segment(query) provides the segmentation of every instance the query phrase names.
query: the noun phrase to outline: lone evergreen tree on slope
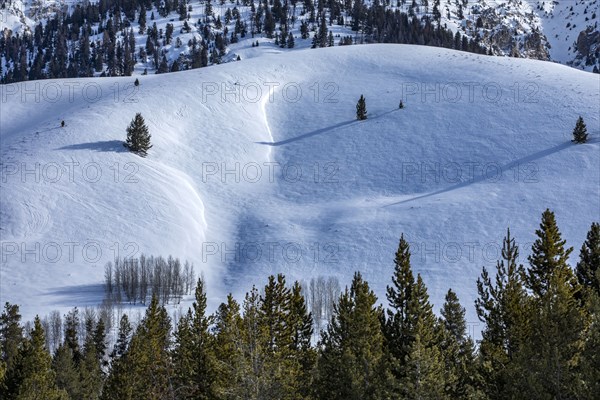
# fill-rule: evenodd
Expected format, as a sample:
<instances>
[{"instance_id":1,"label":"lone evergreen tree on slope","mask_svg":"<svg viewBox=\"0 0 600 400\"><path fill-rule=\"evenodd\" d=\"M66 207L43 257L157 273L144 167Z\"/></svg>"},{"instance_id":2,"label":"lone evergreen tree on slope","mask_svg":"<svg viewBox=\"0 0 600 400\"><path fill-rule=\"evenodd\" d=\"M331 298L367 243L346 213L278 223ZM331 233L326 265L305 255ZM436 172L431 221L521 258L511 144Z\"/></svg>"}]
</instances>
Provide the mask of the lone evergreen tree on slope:
<instances>
[{"instance_id":1,"label":"lone evergreen tree on slope","mask_svg":"<svg viewBox=\"0 0 600 400\"><path fill-rule=\"evenodd\" d=\"M133 152L137 153L142 157L147 155L147 151L153 146L150 143L151 136L143 118L141 113L137 113L127 129L127 137L125 145L127 147Z\"/></svg>"},{"instance_id":2,"label":"lone evergreen tree on slope","mask_svg":"<svg viewBox=\"0 0 600 400\"><path fill-rule=\"evenodd\" d=\"M587 141L588 135L585 123L584 122L582 117L580 116L577 121L576 126L573 132L573 140L571 140L575 143L586 143Z\"/></svg>"},{"instance_id":3,"label":"lone evergreen tree on slope","mask_svg":"<svg viewBox=\"0 0 600 400\"><path fill-rule=\"evenodd\" d=\"M367 119L366 101L363 95L362 94L356 106L356 112L357 120L363 120Z\"/></svg>"}]
</instances>

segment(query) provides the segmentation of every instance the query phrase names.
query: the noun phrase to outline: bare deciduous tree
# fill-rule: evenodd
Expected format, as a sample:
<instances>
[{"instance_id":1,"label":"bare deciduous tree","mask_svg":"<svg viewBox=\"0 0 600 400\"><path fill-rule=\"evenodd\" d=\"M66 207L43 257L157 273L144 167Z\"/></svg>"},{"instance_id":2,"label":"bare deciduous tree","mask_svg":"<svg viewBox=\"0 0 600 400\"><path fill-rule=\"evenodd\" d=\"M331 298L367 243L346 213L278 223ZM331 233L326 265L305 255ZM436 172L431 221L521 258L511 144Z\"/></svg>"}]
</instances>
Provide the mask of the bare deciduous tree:
<instances>
[{"instance_id":1,"label":"bare deciduous tree","mask_svg":"<svg viewBox=\"0 0 600 400\"><path fill-rule=\"evenodd\" d=\"M61 313L55 310L50 313L49 318L50 326L47 334L51 337L51 341L49 349L53 352L57 349L62 342L62 334L63 330Z\"/></svg>"},{"instance_id":2,"label":"bare deciduous tree","mask_svg":"<svg viewBox=\"0 0 600 400\"><path fill-rule=\"evenodd\" d=\"M304 295L308 308L312 314L314 323L314 333L317 337L324 326L332 316L333 306L337 300L340 294L340 286L337 277L329 277L319 276L310 280L309 284L303 283L303 289Z\"/></svg>"},{"instance_id":3,"label":"bare deciduous tree","mask_svg":"<svg viewBox=\"0 0 600 400\"><path fill-rule=\"evenodd\" d=\"M167 260L162 257L148 257L141 255L139 259L115 259L114 264L108 263L105 268L105 298L117 304L121 303L122 295L128 303L136 304L140 302L145 304L150 294L156 295L161 303L168 303L174 300L178 305L185 294L190 294L194 287L195 274L193 265L186 261L183 269L180 259L169 256Z\"/></svg>"}]
</instances>

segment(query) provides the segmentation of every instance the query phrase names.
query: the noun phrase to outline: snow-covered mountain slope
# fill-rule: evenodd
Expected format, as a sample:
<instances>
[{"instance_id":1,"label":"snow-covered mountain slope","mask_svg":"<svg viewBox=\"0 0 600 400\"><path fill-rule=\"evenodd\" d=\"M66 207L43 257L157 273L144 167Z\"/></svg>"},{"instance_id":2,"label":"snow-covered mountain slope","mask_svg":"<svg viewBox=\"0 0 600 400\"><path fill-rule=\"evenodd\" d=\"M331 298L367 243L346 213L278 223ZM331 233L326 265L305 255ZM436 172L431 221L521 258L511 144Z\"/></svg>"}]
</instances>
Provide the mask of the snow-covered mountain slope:
<instances>
[{"instance_id":1,"label":"snow-covered mountain slope","mask_svg":"<svg viewBox=\"0 0 600 400\"><path fill-rule=\"evenodd\" d=\"M22 1L3 1L0 5L0 27L3 32L9 30L18 34L23 34L25 31L30 32L30 28L34 22L28 17L29 13L29 8L25 6Z\"/></svg>"},{"instance_id":2,"label":"snow-covered mountain slope","mask_svg":"<svg viewBox=\"0 0 600 400\"><path fill-rule=\"evenodd\" d=\"M494 54L522 57L553 61L590 71L599 66L600 28L598 24L600 4L598 0L471 0L465 1L441 0L440 5L441 23L472 38L479 38L480 42L492 48Z\"/></svg>"},{"instance_id":3,"label":"snow-covered mountain slope","mask_svg":"<svg viewBox=\"0 0 600 400\"><path fill-rule=\"evenodd\" d=\"M600 124L597 108L600 101L600 76L556 64L532 60L481 56L436 48L399 45L369 45L298 51L179 73L141 77L138 89L131 78L101 78L32 82L2 86L0 227L2 251L0 300L21 304L26 317L56 309L95 304L102 300L103 265L115 255L134 256L141 252L186 258L206 275L212 307L230 291L239 297L253 284L263 285L267 274L283 272L292 280L333 274L345 285L358 269L373 286L382 300L393 269L393 258L401 232L412 243L413 267L424 276L437 310L448 288L455 288L467 308L469 322L475 322L473 303L476 293L475 281L483 266L494 266L507 226L520 245L524 263L544 208L553 209L566 240L578 250L592 221L600 217ZM153 146L146 159L124 151L125 129L136 113L141 112L149 125ZM579 114L585 119L592 140L583 146L570 143L571 133ZM368 120L355 121L355 104L362 93L367 100Z\"/></svg>"},{"instance_id":4,"label":"snow-covered mountain slope","mask_svg":"<svg viewBox=\"0 0 600 400\"><path fill-rule=\"evenodd\" d=\"M583 69L590 70L600 62L600 28L599 24L600 16L600 4L599 0L587 1L583 0L559 1L552 1L530 0L531 5L539 17L541 25L540 29L547 37L550 59L562 63Z\"/></svg>"}]
</instances>

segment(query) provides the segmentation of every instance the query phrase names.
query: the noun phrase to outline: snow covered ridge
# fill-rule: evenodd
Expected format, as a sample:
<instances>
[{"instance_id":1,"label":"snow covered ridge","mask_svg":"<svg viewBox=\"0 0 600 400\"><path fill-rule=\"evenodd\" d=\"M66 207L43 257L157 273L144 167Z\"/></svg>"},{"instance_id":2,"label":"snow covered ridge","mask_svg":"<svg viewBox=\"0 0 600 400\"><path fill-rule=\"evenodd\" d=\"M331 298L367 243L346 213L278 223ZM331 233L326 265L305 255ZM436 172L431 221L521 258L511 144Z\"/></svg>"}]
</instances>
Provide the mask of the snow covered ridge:
<instances>
[{"instance_id":1,"label":"snow covered ridge","mask_svg":"<svg viewBox=\"0 0 600 400\"><path fill-rule=\"evenodd\" d=\"M358 269L382 298L393 267L393 258L401 232L411 244L413 268L423 275L437 310L449 286L456 290L468 311L469 322L477 323L472 305L476 294L475 281L483 266L494 266L506 228L510 227L525 261L543 210L552 209L568 245L579 249L600 208L600 121L597 113L599 76L550 62L483 56L431 47L398 45L369 45L298 51L173 74L141 76L137 87L132 77L49 80L1 85L0 212L0 300L22 305L24 318L77 306L96 305L101 301L104 264L116 256L169 255L190 261L207 278L211 305L215 306L231 291L236 297L271 273L282 272L292 281L332 275L345 285ZM144 159L123 148L127 127L138 111L145 118L153 146ZM591 141L577 146L569 140L580 114L586 122ZM366 98L367 120L356 121L356 105L361 94Z\"/></svg>"}]
</instances>

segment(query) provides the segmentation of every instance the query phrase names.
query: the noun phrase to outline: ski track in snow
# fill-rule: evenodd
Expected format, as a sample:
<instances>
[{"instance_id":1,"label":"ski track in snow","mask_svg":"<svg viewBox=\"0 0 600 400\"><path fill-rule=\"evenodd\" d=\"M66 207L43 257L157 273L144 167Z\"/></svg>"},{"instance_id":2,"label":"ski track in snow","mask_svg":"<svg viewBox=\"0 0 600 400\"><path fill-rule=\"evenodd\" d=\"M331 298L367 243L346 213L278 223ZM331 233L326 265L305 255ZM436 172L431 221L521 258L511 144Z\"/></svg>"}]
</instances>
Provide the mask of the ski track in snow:
<instances>
[{"instance_id":1,"label":"ski track in snow","mask_svg":"<svg viewBox=\"0 0 600 400\"><path fill-rule=\"evenodd\" d=\"M29 237L43 234L47 227L50 219L48 214L40 210L34 205L26 200L23 204L27 211L27 225L28 229L24 234L25 239Z\"/></svg>"}]
</instances>

